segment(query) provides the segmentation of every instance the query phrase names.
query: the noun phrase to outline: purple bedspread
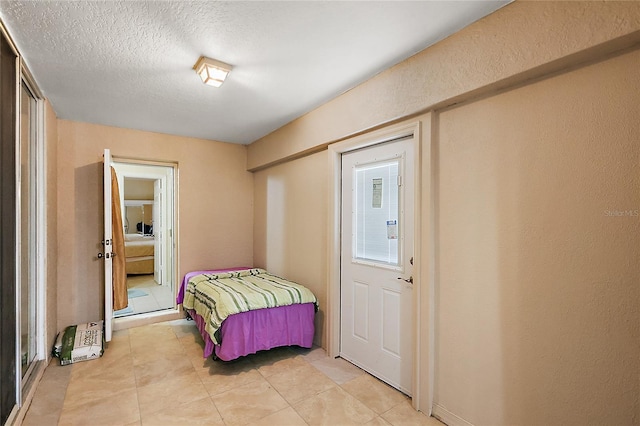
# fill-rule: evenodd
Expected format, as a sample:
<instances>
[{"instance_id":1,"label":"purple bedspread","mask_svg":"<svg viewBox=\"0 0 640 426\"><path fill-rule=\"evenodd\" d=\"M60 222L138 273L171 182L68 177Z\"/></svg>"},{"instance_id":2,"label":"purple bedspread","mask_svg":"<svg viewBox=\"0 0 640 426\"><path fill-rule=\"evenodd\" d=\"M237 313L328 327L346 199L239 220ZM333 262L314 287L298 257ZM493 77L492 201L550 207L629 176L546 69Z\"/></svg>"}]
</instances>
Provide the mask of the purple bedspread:
<instances>
[{"instance_id":1,"label":"purple bedspread","mask_svg":"<svg viewBox=\"0 0 640 426\"><path fill-rule=\"evenodd\" d=\"M305 303L250 311L232 315L225 319L220 329L221 345L215 345L206 331L204 319L193 310L187 310L194 320L205 343L203 357L207 358L215 352L216 356L221 359L227 361L263 350L267 350L275 347L296 345L307 348L312 348L315 329L314 325L315 307L314 303ZM187 273L183 279L177 298L177 303L181 304L184 299L185 289L190 278L198 274L250 269L246 267L196 271Z\"/></svg>"},{"instance_id":2,"label":"purple bedspread","mask_svg":"<svg viewBox=\"0 0 640 426\"><path fill-rule=\"evenodd\" d=\"M311 349L315 330L314 323L315 307L313 303L306 303L244 312L230 316L224 321L220 330L221 336L221 345L214 345L205 329L204 319L192 310L188 310L196 324L205 343L203 357L207 358L212 355L214 351L218 358L227 361L263 350L267 350L275 347L295 345Z\"/></svg>"}]
</instances>

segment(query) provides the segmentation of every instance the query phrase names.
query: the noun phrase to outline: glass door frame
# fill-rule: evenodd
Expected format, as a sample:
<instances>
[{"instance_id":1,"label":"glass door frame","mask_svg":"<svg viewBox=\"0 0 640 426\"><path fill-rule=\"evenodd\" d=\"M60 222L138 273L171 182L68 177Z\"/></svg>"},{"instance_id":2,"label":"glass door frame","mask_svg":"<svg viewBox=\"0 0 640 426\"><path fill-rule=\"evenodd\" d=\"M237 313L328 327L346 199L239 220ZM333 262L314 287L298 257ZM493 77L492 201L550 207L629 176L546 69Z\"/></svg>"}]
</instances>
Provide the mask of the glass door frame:
<instances>
[{"instance_id":1,"label":"glass door frame","mask_svg":"<svg viewBox=\"0 0 640 426\"><path fill-rule=\"evenodd\" d=\"M16 243L16 279L17 283L16 296L16 399L19 408L25 403L25 397L31 390L33 385L37 380L40 366L44 366L47 355L45 339L46 329L46 302L45 298L46 260L47 245L46 236L46 168L44 151L44 98L20 56L17 65L19 77L16 82L16 130ZM23 84L35 101L35 117L31 117L30 130L35 133L30 139L29 163L30 169L29 196L33 204L30 209L30 221L29 232L33 233L33 239L29 249L28 261L34 282L35 293L32 301L35 305L35 354L24 375L22 373L22 323L22 309L21 305L22 293L22 223L21 219L22 207L22 166L21 162L22 146L21 99Z\"/></svg>"}]
</instances>

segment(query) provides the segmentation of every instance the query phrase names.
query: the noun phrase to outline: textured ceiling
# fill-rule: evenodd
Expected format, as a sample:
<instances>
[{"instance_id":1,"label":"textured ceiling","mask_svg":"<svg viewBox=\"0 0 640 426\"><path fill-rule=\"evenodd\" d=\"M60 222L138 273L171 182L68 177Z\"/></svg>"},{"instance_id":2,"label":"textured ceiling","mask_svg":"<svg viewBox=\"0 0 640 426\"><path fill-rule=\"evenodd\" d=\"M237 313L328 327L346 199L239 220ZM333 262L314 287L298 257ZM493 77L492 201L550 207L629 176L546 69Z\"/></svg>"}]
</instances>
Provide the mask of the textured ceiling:
<instances>
[{"instance_id":1,"label":"textured ceiling","mask_svg":"<svg viewBox=\"0 0 640 426\"><path fill-rule=\"evenodd\" d=\"M102 1L11 1L1 0L0 14L42 91L50 101L59 118L244 144L252 142L443 38L504 5L507 1L318 2ZM222 87L218 89L203 85L192 67L201 54L233 65L234 69Z\"/></svg>"}]
</instances>

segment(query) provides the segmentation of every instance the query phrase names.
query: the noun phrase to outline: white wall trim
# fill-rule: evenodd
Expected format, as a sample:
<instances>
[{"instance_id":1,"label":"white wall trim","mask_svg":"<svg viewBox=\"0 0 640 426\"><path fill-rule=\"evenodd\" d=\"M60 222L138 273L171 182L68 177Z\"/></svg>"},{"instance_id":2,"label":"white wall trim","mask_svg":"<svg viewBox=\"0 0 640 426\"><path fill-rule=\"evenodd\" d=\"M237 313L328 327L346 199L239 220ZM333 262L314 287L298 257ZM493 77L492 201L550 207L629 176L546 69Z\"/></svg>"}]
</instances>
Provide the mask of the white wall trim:
<instances>
[{"instance_id":1,"label":"white wall trim","mask_svg":"<svg viewBox=\"0 0 640 426\"><path fill-rule=\"evenodd\" d=\"M0 18L0 32L5 38L13 52L16 56L20 57L20 54L16 46L14 41L8 31L4 24L4 23Z\"/></svg>"},{"instance_id":2,"label":"white wall trim","mask_svg":"<svg viewBox=\"0 0 640 426\"><path fill-rule=\"evenodd\" d=\"M433 403L433 411L432 415L444 423L449 426L474 426L473 424L458 416L449 411L443 407Z\"/></svg>"},{"instance_id":3,"label":"white wall trim","mask_svg":"<svg viewBox=\"0 0 640 426\"><path fill-rule=\"evenodd\" d=\"M12 424L21 425L37 391L38 385L41 380L48 365L48 361L44 360L34 361L36 365L32 373L32 377L29 378L29 382L28 389L23 394L22 406L16 410L15 416L12 423L11 416L7 423L8 425Z\"/></svg>"},{"instance_id":4,"label":"white wall trim","mask_svg":"<svg viewBox=\"0 0 640 426\"><path fill-rule=\"evenodd\" d=\"M18 419L20 411L17 405L14 405L9 415L5 424L8 425L17 425L22 423L21 419L18 423Z\"/></svg>"},{"instance_id":5,"label":"white wall trim","mask_svg":"<svg viewBox=\"0 0 640 426\"><path fill-rule=\"evenodd\" d=\"M170 309L159 311L149 312L144 314L140 314L116 318L113 319L113 331L117 331L162 322L184 319L184 314L182 310L178 308Z\"/></svg>"},{"instance_id":6,"label":"white wall trim","mask_svg":"<svg viewBox=\"0 0 640 426\"><path fill-rule=\"evenodd\" d=\"M20 56L17 56L15 65L17 77L15 87L16 94L15 141L15 172L16 184L15 191L16 195L15 204L16 202L15 211L16 216L15 229L16 246L15 273L16 286L15 293L15 308L16 318L15 331L16 335L15 352L16 403L17 407L21 407L22 403L21 342L21 254L22 247L21 238L21 206L22 202L21 191L21 165L20 161L21 151L20 147L21 131L20 120L21 102L20 89L22 80L21 77L21 61Z\"/></svg>"},{"instance_id":7,"label":"white wall trim","mask_svg":"<svg viewBox=\"0 0 640 426\"><path fill-rule=\"evenodd\" d=\"M415 119L333 144L328 147L328 181L327 250L328 267L327 324L327 354L331 357L338 357L340 350L340 267L341 223L340 219L341 201L341 158L342 154L413 134L415 163L414 194L415 199L414 214L415 219L414 258L414 290L419 293L420 284L419 273L420 234L416 231L420 229L421 216L420 187L421 178L420 159L420 147L421 143L420 122ZM415 409L425 411L425 407L420 407L419 396L423 385L419 380L419 374L420 345L416 338L420 327L419 320L419 311L415 310L414 315L414 355L412 395L414 395L412 402Z\"/></svg>"},{"instance_id":8,"label":"white wall trim","mask_svg":"<svg viewBox=\"0 0 640 426\"><path fill-rule=\"evenodd\" d=\"M36 163L36 180L35 184L36 194L36 279L37 305L36 309L37 321L36 326L37 342L37 360L49 360L47 345L48 340L47 331L47 251L47 231L46 210L47 190L45 145L44 100L36 97L37 113L37 122L36 151L35 155Z\"/></svg>"},{"instance_id":9,"label":"white wall trim","mask_svg":"<svg viewBox=\"0 0 640 426\"><path fill-rule=\"evenodd\" d=\"M428 190L428 196L423 200L424 224L429 233L427 239L428 243L425 249L424 268L425 272L424 279L428 282L426 307L428 310L428 318L426 322L428 337L428 363L427 372L429 379L429 387L427 395L428 407L433 407L435 379L435 347L436 305L435 288L437 281L436 258L436 238L437 234L436 217L436 208L438 165L438 152L439 116L437 111L430 112L430 131L428 137L425 133L424 137L429 139L424 141L425 152L428 148L428 171L423 174L423 191Z\"/></svg>"}]
</instances>

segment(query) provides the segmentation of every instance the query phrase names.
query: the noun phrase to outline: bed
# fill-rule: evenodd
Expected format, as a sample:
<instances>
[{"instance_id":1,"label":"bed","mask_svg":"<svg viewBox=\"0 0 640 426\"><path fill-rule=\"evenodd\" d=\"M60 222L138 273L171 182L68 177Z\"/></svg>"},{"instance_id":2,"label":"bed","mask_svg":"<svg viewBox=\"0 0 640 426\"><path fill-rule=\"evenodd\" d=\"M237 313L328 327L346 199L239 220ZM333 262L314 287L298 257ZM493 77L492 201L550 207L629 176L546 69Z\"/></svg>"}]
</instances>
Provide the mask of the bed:
<instances>
[{"instance_id":1,"label":"bed","mask_svg":"<svg viewBox=\"0 0 640 426\"><path fill-rule=\"evenodd\" d=\"M282 346L298 346L308 348L312 347L314 334L314 317L317 310L317 300L314 294L304 286L278 277L258 268L234 268L219 270L196 271L186 274L183 280L176 300L194 320L205 343L203 358L213 357L228 361L260 351Z\"/></svg>"},{"instance_id":2,"label":"bed","mask_svg":"<svg viewBox=\"0 0 640 426\"><path fill-rule=\"evenodd\" d=\"M154 259L155 241L153 236L140 234L125 234L125 247L126 269L127 274L154 274Z\"/></svg>"}]
</instances>

